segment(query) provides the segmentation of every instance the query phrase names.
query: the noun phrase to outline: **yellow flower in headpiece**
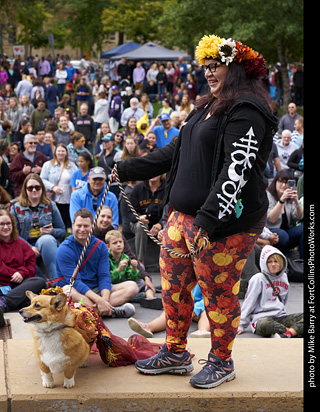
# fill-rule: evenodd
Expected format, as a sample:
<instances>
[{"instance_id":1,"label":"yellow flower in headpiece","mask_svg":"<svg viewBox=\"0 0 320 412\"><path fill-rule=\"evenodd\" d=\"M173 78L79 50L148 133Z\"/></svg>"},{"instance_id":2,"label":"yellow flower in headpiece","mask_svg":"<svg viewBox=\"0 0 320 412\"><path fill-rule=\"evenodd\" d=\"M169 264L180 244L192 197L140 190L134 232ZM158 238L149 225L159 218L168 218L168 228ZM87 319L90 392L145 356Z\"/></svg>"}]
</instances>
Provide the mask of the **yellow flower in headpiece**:
<instances>
[{"instance_id":1,"label":"yellow flower in headpiece","mask_svg":"<svg viewBox=\"0 0 320 412\"><path fill-rule=\"evenodd\" d=\"M208 35L210 36L204 35L206 36L203 36L201 40L200 40L195 52L195 56L198 61L199 61L200 65L204 64L206 58L210 58L214 59L218 57L219 55L219 46L223 41L224 39L214 35Z\"/></svg>"}]
</instances>

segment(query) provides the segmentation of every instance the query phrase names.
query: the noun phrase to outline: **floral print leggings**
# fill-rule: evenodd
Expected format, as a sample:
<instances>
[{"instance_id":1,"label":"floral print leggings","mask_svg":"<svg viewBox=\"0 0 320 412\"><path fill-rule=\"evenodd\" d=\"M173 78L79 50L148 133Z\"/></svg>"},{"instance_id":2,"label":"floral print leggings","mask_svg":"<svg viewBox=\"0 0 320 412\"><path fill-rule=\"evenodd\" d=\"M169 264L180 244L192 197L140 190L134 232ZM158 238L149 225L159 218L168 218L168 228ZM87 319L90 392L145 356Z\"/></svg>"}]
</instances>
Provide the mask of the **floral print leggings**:
<instances>
[{"instance_id":1,"label":"floral print leggings","mask_svg":"<svg viewBox=\"0 0 320 412\"><path fill-rule=\"evenodd\" d=\"M180 353L184 351L186 346L189 327L192 319L194 305L192 291L198 282L202 293L211 331L211 352L223 360L230 360L232 348L240 320L241 307L238 298L241 273L248 257L255 244L259 234L242 232L219 240L209 244L205 249L191 258L183 258L175 256L162 248L160 254L160 266L163 304L166 316L166 343L169 351ZM194 241L197 231L193 225L194 217L173 210L170 215L164 233L163 243L168 247L182 254L190 253L190 243Z\"/></svg>"}]
</instances>

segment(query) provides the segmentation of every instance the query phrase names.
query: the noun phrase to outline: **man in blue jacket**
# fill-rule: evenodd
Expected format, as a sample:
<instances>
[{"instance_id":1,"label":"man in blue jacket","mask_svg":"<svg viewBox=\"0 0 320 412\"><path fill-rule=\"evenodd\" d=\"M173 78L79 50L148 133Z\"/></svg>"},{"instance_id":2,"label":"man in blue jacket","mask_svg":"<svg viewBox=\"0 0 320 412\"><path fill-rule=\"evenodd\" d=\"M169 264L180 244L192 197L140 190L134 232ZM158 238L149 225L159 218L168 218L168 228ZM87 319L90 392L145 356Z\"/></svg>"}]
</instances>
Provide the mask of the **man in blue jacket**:
<instances>
[{"instance_id":1,"label":"man in blue jacket","mask_svg":"<svg viewBox=\"0 0 320 412\"><path fill-rule=\"evenodd\" d=\"M109 269L109 255L107 245L92 235L79 269L75 282L71 291L71 295L73 302L78 302L82 299L84 304L91 306L102 316L123 317L130 317L134 314L135 310L134 306L127 302L138 293L138 287L136 282L125 281L117 285L112 285ZM82 208L76 212L73 222L73 235L70 235L59 247L56 254L56 268L58 278L64 278L57 283L63 289L64 293L68 293L70 288L70 281L93 225L93 217L89 210Z\"/></svg>"},{"instance_id":2,"label":"man in blue jacket","mask_svg":"<svg viewBox=\"0 0 320 412\"><path fill-rule=\"evenodd\" d=\"M100 205L106 189L106 173L102 167L96 167L90 170L88 178L88 183L81 188L73 192L72 193L70 201L70 218L73 222L76 211L82 208L88 209L94 217L98 208ZM119 226L119 217L118 202L117 198L113 193L109 191L106 197L104 204L112 209L113 213L113 225L116 230Z\"/></svg>"}]
</instances>

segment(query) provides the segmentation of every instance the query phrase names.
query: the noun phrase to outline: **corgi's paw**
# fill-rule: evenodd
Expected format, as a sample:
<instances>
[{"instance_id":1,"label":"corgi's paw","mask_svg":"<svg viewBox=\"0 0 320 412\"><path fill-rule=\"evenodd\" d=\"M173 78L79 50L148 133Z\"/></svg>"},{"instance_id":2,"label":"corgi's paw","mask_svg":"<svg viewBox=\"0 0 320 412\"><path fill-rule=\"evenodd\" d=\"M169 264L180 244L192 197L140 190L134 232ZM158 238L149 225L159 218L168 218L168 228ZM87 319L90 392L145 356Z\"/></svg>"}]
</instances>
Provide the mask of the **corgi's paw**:
<instances>
[{"instance_id":1,"label":"corgi's paw","mask_svg":"<svg viewBox=\"0 0 320 412\"><path fill-rule=\"evenodd\" d=\"M73 377L69 379L65 377L64 378L64 388L68 389L74 387L75 385L74 375Z\"/></svg>"},{"instance_id":2,"label":"corgi's paw","mask_svg":"<svg viewBox=\"0 0 320 412\"><path fill-rule=\"evenodd\" d=\"M41 371L42 383L43 387L48 388L53 388L54 386L54 381L51 373L45 373Z\"/></svg>"}]
</instances>

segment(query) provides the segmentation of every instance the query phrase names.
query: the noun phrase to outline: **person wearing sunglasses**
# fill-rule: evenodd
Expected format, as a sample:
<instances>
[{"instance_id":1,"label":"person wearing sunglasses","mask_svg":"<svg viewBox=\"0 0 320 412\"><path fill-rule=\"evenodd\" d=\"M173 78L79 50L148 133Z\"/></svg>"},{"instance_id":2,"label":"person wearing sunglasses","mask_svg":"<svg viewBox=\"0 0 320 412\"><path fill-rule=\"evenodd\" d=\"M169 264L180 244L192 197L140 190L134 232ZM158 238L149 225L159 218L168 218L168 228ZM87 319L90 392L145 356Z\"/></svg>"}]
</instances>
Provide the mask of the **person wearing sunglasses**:
<instances>
[{"instance_id":1,"label":"person wearing sunglasses","mask_svg":"<svg viewBox=\"0 0 320 412\"><path fill-rule=\"evenodd\" d=\"M48 199L43 181L37 174L32 173L25 178L18 201L12 206L11 211L16 220L19 236L31 246L39 264L41 259L46 268L50 279L56 278L55 254L59 244L63 241L66 231L64 223L55 202ZM46 277L37 265L37 272L39 276Z\"/></svg>"},{"instance_id":2,"label":"person wearing sunglasses","mask_svg":"<svg viewBox=\"0 0 320 412\"><path fill-rule=\"evenodd\" d=\"M167 172L167 202L171 208L162 240L163 244L184 254L189 254L191 244L206 237L210 243L201 252L189 258L176 257L162 248L160 254L160 267L162 283L162 297L166 318L166 342L154 357L136 362L135 366L141 372L149 374L176 373L191 373L193 369L192 360L187 348L188 333L194 309L192 290L198 282L204 298L205 307L211 330L211 343L203 368L190 379L190 385L199 388L214 388L223 383L234 379L236 374L232 354L240 318L241 308L238 296L242 269L265 224L268 206L264 173L278 122L270 108L270 97L261 80L266 73L265 60L259 53L238 41L213 35L203 36L196 49L195 56L203 67L210 92L196 100L195 107L181 127L178 137L159 149L142 157L128 159L117 164L120 181L145 180Z\"/></svg>"},{"instance_id":3,"label":"person wearing sunglasses","mask_svg":"<svg viewBox=\"0 0 320 412\"><path fill-rule=\"evenodd\" d=\"M29 301L25 293L28 290L38 294L42 288L46 288L46 284L45 280L36 276L36 257L30 246L23 240L19 238L19 234L16 225L15 217L7 210L0 210L0 285L1 289L0 298L0 328L5 326L4 313L15 310L27 305Z\"/></svg>"},{"instance_id":4,"label":"person wearing sunglasses","mask_svg":"<svg viewBox=\"0 0 320 412\"><path fill-rule=\"evenodd\" d=\"M36 150L37 144L37 140L33 134L27 134L24 138L24 146L25 150L17 154L14 158L11 165L10 170L10 178L14 183L14 196L16 197L20 195L21 189L24 181L27 175L31 173L35 173L39 175L42 169L43 164L48 160L46 156L41 152Z\"/></svg>"}]
</instances>

